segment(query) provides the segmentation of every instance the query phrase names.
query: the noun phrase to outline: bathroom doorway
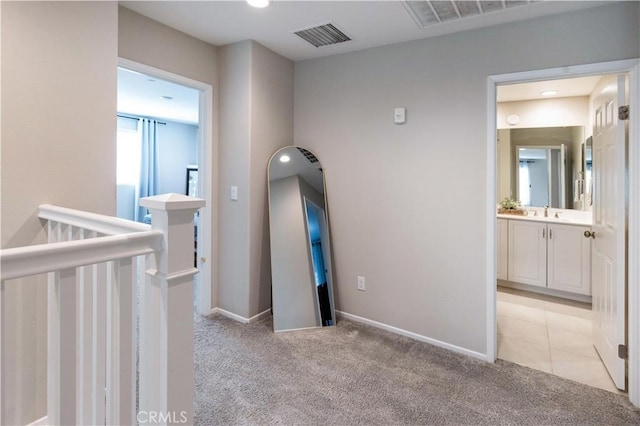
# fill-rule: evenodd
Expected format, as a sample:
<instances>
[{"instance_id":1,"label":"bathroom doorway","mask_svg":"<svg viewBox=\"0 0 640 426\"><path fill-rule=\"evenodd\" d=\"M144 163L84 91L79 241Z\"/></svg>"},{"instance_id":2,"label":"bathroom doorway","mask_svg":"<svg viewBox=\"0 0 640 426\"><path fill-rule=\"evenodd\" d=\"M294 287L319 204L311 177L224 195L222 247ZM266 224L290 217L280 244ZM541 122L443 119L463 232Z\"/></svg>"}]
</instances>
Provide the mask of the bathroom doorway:
<instances>
[{"instance_id":1,"label":"bathroom doorway","mask_svg":"<svg viewBox=\"0 0 640 426\"><path fill-rule=\"evenodd\" d=\"M538 288L524 288L527 290L534 290L533 295L526 293L517 294L516 290L510 289L503 291L498 291L496 287L495 264L495 256L491 256L494 252L489 254L492 258L489 263L495 265L490 270L487 281L489 296L488 302L489 306L489 320L488 327L489 333L488 342L490 346L493 346L493 354L490 348L490 357L500 357L500 347L501 337L509 333L508 326L501 327L501 319L508 318L509 315L514 316L518 315L525 316L522 312L528 310L523 308L535 308L531 305L538 305L537 307L542 312L534 313L530 311L527 313L533 316L542 314L542 316L547 322L549 317L553 318L556 314L565 315L570 311L574 310L579 313L576 318L580 318L580 312L585 315L587 305L575 306L575 302L568 303L557 303L558 299L549 299L552 297L562 296L561 302L566 294L561 293L555 294L546 294L543 299L536 293L540 293ZM550 78L555 77L569 78L573 75L599 74L593 70L619 73L634 69L637 73L637 61L628 61L628 64L600 64L600 66L590 66L578 67L574 70L562 69L523 73L506 76L497 76L489 78L490 92L490 97L493 103L496 99L492 97L496 93L491 93L491 89L495 90L499 84L505 84L514 85L522 82L544 80L540 77ZM501 117L500 106L495 103L490 109L489 115L491 122L495 123L496 118L506 119L507 123L512 126L516 125L521 117L516 114L510 114ZM583 186L578 190L568 191L568 194L575 196L575 205L580 206L580 203L584 205L589 203L588 197L579 198L584 194L584 170L582 175L575 175L574 183L579 183ZM500 185L499 176L502 169L499 168L496 175L490 175L490 181L493 181L494 186L497 196L504 192L505 187ZM497 147L499 152L503 152L500 148L500 141L496 145L496 140L495 136L499 133L494 129L489 132L490 137L489 146L493 151ZM631 300L630 307L630 312L634 312L633 315L637 315L637 288L630 291L634 296ZM488 226L493 233L500 228L496 225L495 219L489 220L493 223ZM549 327L546 332L547 340L552 333L557 335L563 331L550 331ZM519 305L520 313L513 314L514 306L509 305ZM492 241L500 240L499 236L492 235L488 237ZM511 310L508 316L505 313L505 309L501 309L500 305L506 305L506 311ZM631 92L635 94L637 91L637 79L635 84ZM490 207L491 215L495 217L495 207ZM540 214L536 209L531 209L530 214ZM493 163L493 159L490 159L491 168L500 164ZM550 311L544 309L545 305L550 306L552 310ZM503 198L491 197L491 199L499 201ZM637 366L637 359L632 360L634 366ZM535 118L539 118L545 114L538 114ZM637 324L633 324L632 327L637 330ZM633 398L630 394L632 402L637 403ZM554 113L553 115L556 117L560 114ZM523 118L532 118L524 115ZM593 123L587 123L589 127ZM501 268L498 264L498 272ZM546 229L541 233L544 235ZM637 168L637 160L634 160L636 164ZM585 157L581 158L584 162ZM491 156L491 152L487 153ZM544 325L548 327L548 323ZM560 126L563 124L556 124Z\"/></svg>"}]
</instances>

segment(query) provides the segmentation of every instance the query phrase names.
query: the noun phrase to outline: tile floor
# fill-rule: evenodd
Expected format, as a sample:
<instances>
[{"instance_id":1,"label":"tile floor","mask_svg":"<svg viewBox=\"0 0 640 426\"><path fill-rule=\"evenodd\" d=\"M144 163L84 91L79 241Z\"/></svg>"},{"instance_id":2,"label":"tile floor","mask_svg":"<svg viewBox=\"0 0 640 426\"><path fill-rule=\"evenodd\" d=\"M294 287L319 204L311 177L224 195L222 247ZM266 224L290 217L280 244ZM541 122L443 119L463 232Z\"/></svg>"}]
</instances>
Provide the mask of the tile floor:
<instances>
[{"instance_id":1,"label":"tile floor","mask_svg":"<svg viewBox=\"0 0 640 426\"><path fill-rule=\"evenodd\" d=\"M592 327L591 306L588 304L506 288L498 287L497 297L498 358L543 371L565 378L613 392L619 392L613 383L592 344Z\"/></svg>"}]
</instances>

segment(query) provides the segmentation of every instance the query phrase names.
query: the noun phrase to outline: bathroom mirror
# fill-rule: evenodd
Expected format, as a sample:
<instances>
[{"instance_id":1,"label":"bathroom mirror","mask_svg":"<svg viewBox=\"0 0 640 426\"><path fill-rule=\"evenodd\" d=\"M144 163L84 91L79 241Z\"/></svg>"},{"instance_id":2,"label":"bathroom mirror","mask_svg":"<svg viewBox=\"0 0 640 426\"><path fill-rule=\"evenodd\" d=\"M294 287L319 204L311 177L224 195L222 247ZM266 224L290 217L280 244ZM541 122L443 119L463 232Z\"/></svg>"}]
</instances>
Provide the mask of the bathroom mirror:
<instances>
[{"instance_id":1,"label":"bathroom mirror","mask_svg":"<svg viewBox=\"0 0 640 426\"><path fill-rule=\"evenodd\" d=\"M281 148L271 157L268 167L268 186L272 287L273 331L282 331L335 325L332 273L332 263L323 168L317 157L311 151L295 146Z\"/></svg>"},{"instance_id":2,"label":"bathroom mirror","mask_svg":"<svg viewBox=\"0 0 640 426\"><path fill-rule=\"evenodd\" d=\"M584 210L590 210L592 205L592 158L592 138L590 135L583 144L583 180L584 184L582 193L583 195Z\"/></svg>"},{"instance_id":3,"label":"bathroom mirror","mask_svg":"<svg viewBox=\"0 0 640 426\"><path fill-rule=\"evenodd\" d=\"M569 126L565 127L498 129L498 171L498 202L508 197L521 201L524 206L539 207L547 206L557 208L585 210L589 208L585 202L586 177L584 155L584 126Z\"/></svg>"},{"instance_id":4,"label":"bathroom mirror","mask_svg":"<svg viewBox=\"0 0 640 426\"><path fill-rule=\"evenodd\" d=\"M566 146L562 144L558 146L516 146L518 167L516 175L517 183L517 198L523 206L546 206L565 209L567 205L566 165Z\"/></svg>"}]
</instances>

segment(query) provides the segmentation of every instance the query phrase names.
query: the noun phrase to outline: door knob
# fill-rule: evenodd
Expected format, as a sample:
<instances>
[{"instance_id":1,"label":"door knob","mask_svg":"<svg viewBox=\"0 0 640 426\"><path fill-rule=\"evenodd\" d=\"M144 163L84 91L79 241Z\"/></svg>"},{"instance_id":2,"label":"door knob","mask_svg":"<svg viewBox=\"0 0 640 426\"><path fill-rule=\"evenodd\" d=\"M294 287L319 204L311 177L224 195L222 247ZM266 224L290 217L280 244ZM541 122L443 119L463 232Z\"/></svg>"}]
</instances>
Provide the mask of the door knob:
<instances>
[{"instance_id":1,"label":"door knob","mask_svg":"<svg viewBox=\"0 0 640 426\"><path fill-rule=\"evenodd\" d=\"M589 231L588 230L584 232L584 236L587 238L591 238L595 239L595 232Z\"/></svg>"}]
</instances>

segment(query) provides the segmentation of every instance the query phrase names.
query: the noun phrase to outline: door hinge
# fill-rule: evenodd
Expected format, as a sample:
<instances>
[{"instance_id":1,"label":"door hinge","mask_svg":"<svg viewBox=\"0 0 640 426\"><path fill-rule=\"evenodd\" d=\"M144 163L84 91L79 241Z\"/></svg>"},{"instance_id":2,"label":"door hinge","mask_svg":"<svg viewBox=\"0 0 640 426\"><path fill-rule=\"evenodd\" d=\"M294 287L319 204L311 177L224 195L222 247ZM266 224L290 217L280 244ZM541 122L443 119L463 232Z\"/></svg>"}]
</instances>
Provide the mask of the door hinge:
<instances>
[{"instance_id":1,"label":"door hinge","mask_svg":"<svg viewBox=\"0 0 640 426\"><path fill-rule=\"evenodd\" d=\"M618 111L618 116L619 120L628 120L629 118L629 106L627 105L623 105L625 106L619 106Z\"/></svg>"},{"instance_id":2,"label":"door hinge","mask_svg":"<svg viewBox=\"0 0 640 426\"><path fill-rule=\"evenodd\" d=\"M628 358L628 347L625 345L618 345L618 357L622 359L627 360Z\"/></svg>"}]
</instances>

